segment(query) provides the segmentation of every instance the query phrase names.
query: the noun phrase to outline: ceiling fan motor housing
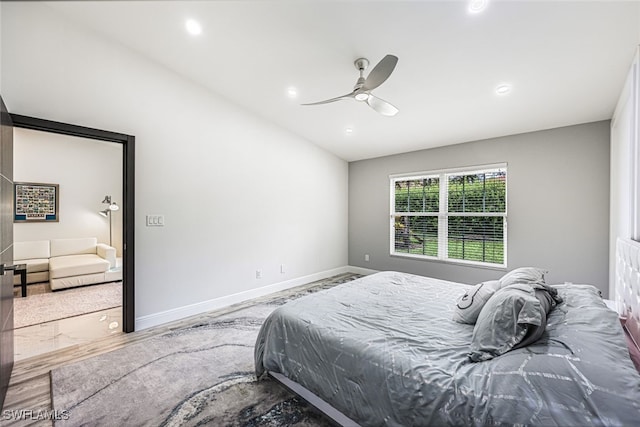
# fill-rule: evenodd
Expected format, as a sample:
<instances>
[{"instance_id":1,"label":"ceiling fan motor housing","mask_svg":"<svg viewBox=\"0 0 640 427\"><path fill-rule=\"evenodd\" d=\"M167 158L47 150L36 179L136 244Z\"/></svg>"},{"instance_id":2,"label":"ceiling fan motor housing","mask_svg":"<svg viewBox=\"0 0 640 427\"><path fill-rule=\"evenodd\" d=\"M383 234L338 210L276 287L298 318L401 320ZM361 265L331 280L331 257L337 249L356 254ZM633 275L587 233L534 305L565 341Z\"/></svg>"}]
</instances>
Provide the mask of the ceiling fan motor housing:
<instances>
[{"instance_id":1,"label":"ceiling fan motor housing","mask_svg":"<svg viewBox=\"0 0 640 427\"><path fill-rule=\"evenodd\" d=\"M355 67L361 72L367 69L369 65L369 61L365 58L359 58L354 61L354 63Z\"/></svg>"}]
</instances>

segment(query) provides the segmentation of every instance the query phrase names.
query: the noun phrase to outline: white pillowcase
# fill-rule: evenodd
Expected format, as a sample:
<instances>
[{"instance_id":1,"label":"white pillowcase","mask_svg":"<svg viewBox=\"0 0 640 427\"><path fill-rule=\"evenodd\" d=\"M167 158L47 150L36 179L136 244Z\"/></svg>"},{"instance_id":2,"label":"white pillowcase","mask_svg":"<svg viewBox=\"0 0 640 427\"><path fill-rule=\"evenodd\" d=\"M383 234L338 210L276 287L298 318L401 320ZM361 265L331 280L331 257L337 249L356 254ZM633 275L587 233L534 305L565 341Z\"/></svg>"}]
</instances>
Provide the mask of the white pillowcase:
<instances>
[{"instance_id":1,"label":"white pillowcase","mask_svg":"<svg viewBox=\"0 0 640 427\"><path fill-rule=\"evenodd\" d=\"M496 280L492 280L475 285L457 300L456 307L454 308L453 319L454 320L460 323L475 324L480 313L485 304L500 287L500 282Z\"/></svg>"}]
</instances>

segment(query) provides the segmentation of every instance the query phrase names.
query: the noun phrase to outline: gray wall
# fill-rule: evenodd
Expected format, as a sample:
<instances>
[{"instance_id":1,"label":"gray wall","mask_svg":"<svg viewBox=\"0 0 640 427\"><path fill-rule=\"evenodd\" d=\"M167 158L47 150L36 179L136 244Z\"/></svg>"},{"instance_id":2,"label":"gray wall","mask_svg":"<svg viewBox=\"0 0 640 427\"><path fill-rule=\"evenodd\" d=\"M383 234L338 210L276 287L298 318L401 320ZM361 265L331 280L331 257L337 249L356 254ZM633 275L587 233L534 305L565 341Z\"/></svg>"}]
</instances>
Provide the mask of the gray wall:
<instances>
[{"instance_id":1,"label":"gray wall","mask_svg":"<svg viewBox=\"0 0 640 427\"><path fill-rule=\"evenodd\" d=\"M609 159L610 121L597 122L498 138L354 162L349 164L349 265L378 270L395 270L471 284L500 277L505 269L482 268L435 261L414 260L389 255L389 175L394 174L506 162L508 166L508 229L507 270L523 266L538 266L549 270L548 283L572 282L593 284L608 296ZM364 262L364 254L370 254L370 262Z\"/></svg>"}]
</instances>

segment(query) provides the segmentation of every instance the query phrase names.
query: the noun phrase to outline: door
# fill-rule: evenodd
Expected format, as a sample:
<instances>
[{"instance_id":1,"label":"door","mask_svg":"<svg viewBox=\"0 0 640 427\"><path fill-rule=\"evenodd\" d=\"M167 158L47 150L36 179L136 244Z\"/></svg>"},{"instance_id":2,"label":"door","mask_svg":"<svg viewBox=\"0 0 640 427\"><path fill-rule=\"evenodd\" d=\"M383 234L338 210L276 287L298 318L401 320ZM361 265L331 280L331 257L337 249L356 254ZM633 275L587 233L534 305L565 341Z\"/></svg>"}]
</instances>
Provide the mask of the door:
<instances>
[{"instance_id":1,"label":"door","mask_svg":"<svg viewBox=\"0 0 640 427\"><path fill-rule=\"evenodd\" d=\"M0 238L0 264L9 265L13 264L13 158L13 128L11 118L1 97L0 98ZM0 276L0 320L1 324L0 339L0 408L3 407L14 360L13 335L13 274L10 270Z\"/></svg>"}]
</instances>

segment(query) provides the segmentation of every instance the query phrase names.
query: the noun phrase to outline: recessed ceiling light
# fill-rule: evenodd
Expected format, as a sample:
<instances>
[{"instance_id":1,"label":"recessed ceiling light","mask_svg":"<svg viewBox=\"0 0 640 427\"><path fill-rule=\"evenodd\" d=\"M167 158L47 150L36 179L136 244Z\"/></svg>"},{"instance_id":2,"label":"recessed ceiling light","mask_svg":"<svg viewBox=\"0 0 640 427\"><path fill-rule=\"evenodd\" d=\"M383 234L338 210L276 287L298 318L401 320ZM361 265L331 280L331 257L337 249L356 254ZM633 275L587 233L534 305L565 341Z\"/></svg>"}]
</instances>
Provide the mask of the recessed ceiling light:
<instances>
[{"instance_id":1,"label":"recessed ceiling light","mask_svg":"<svg viewBox=\"0 0 640 427\"><path fill-rule=\"evenodd\" d=\"M471 13L479 13L483 11L487 8L489 1L490 0L470 0L468 8L468 12Z\"/></svg>"},{"instance_id":2,"label":"recessed ceiling light","mask_svg":"<svg viewBox=\"0 0 640 427\"><path fill-rule=\"evenodd\" d=\"M345 133L348 135L349 135L353 133L353 129L349 127L345 129Z\"/></svg>"},{"instance_id":3,"label":"recessed ceiling light","mask_svg":"<svg viewBox=\"0 0 640 427\"><path fill-rule=\"evenodd\" d=\"M202 32L202 28L200 24L196 21L192 19L188 19L185 24L186 29L188 33L195 36L196 35L200 35Z\"/></svg>"},{"instance_id":4,"label":"recessed ceiling light","mask_svg":"<svg viewBox=\"0 0 640 427\"><path fill-rule=\"evenodd\" d=\"M506 84L501 84L497 86L495 90L496 94L501 95L505 95L509 93L510 93L512 88L510 84L508 84L504 83Z\"/></svg>"},{"instance_id":5,"label":"recessed ceiling light","mask_svg":"<svg viewBox=\"0 0 640 427\"><path fill-rule=\"evenodd\" d=\"M287 90L287 95L291 98L296 98L298 94L297 89L293 87L289 87Z\"/></svg>"}]
</instances>

